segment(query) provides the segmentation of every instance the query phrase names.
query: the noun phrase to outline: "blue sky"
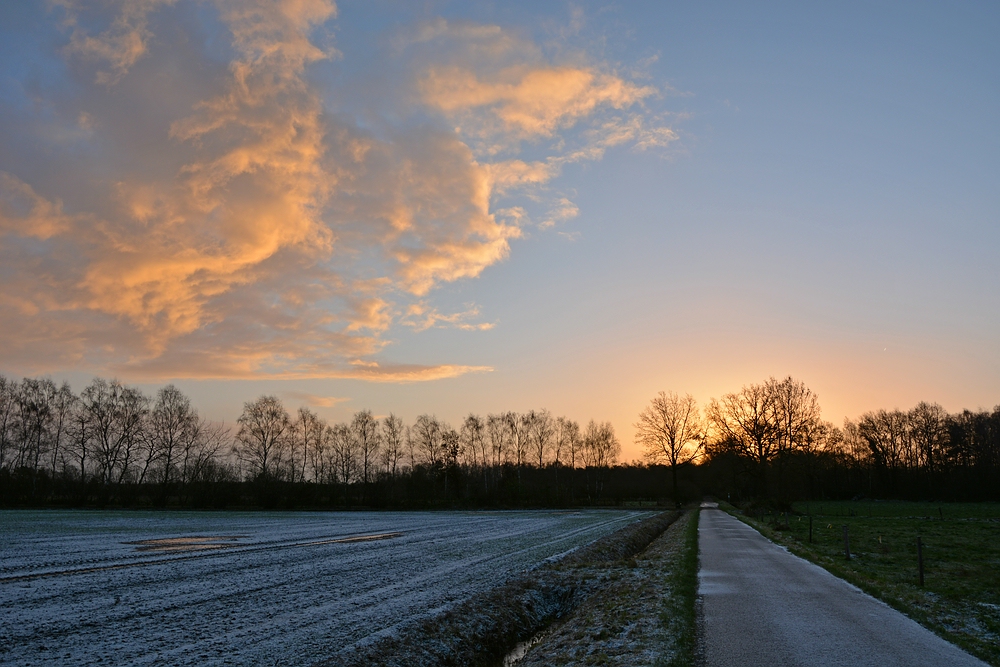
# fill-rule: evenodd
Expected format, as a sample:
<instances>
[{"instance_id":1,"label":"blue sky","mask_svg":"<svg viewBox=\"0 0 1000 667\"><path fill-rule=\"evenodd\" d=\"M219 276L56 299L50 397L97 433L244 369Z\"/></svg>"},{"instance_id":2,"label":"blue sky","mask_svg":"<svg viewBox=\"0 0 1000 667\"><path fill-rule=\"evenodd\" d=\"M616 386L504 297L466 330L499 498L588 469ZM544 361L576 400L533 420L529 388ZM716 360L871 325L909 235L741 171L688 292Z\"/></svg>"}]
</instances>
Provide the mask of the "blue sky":
<instances>
[{"instance_id":1,"label":"blue sky","mask_svg":"<svg viewBox=\"0 0 1000 667\"><path fill-rule=\"evenodd\" d=\"M792 375L814 389L832 422L870 410L937 400L951 411L1000 403L1000 271L994 258L1000 245L1000 46L1000 10L994 4L842 3L464 3L340 2L335 8L316 0L284 32L262 33L225 2L152 3L138 19L116 4L4 5L0 44L0 251L4 258L0 372L70 378L78 390L92 374L116 375L151 388L174 380L213 418L234 420L243 402L263 392L281 395L291 407L310 402L332 420L362 408L412 418L425 411L456 422L466 413L543 407L577 419L611 419L632 459L631 422L657 390L689 392L702 401L767 377ZM289 82L277 92L251 87L254 101L227 116L205 104L232 91L232 62L251 63L262 43L233 42L237 34L317 51L256 73ZM289 113L305 120L322 157L294 145L304 167L285 168L286 146L247 170L194 182L240 150L270 150ZM591 76L576 97L551 97L530 77ZM515 161L550 169L536 181L498 185ZM485 168L493 180L485 211L470 190ZM206 199L182 199L197 187L214 188ZM272 114L262 126L250 107Z\"/></svg>"}]
</instances>

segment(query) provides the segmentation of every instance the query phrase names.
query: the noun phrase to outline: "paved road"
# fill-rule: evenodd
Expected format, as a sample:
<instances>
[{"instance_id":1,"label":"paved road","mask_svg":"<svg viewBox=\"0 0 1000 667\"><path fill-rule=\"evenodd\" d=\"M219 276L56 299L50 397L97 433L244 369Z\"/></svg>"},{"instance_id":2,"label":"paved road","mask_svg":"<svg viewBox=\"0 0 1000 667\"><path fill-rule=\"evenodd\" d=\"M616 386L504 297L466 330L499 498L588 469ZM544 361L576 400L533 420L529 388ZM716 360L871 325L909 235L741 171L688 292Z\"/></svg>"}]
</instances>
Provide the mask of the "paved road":
<instances>
[{"instance_id":1,"label":"paved road","mask_svg":"<svg viewBox=\"0 0 1000 667\"><path fill-rule=\"evenodd\" d=\"M833 665L886 667L901 666L966 666L987 667L985 663L943 640L896 611L814 565L777 546L745 524L723 512L703 505L699 528L700 565L699 590L703 603L703 648L707 667L727 667Z\"/></svg>"}]
</instances>

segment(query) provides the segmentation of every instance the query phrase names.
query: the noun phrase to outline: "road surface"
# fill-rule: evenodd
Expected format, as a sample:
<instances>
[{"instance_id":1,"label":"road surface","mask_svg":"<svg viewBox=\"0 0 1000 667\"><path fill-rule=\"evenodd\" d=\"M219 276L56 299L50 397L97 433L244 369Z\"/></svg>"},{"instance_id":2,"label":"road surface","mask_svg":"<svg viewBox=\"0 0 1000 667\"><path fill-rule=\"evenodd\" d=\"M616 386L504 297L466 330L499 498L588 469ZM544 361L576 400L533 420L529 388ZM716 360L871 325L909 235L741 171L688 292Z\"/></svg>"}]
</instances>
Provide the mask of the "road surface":
<instances>
[{"instance_id":1,"label":"road surface","mask_svg":"<svg viewBox=\"0 0 1000 667\"><path fill-rule=\"evenodd\" d=\"M699 530L700 565L699 590L703 605L702 646L706 667L815 666L931 667L962 666L987 667L985 663L957 648L893 609L833 575L775 545L749 526L706 503L701 512Z\"/></svg>"}]
</instances>

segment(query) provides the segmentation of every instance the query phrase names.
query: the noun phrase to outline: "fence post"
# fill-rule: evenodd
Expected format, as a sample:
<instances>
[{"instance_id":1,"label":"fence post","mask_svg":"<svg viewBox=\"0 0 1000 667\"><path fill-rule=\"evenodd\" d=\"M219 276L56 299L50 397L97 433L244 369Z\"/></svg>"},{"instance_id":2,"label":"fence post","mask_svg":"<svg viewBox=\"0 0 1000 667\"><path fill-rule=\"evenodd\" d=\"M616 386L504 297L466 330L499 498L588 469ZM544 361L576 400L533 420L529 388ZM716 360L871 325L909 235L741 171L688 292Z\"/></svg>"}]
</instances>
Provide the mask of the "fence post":
<instances>
[{"instance_id":1,"label":"fence post","mask_svg":"<svg viewBox=\"0 0 1000 667\"><path fill-rule=\"evenodd\" d=\"M851 559L849 544L848 526L843 524L843 535L845 555L847 560Z\"/></svg>"},{"instance_id":2,"label":"fence post","mask_svg":"<svg viewBox=\"0 0 1000 667\"><path fill-rule=\"evenodd\" d=\"M924 567L922 551L922 541L920 536L918 536L917 539L918 571L919 573L919 584L922 588L924 585Z\"/></svg>"},{"instance_id":3,"label":"fence post","mask_svg":"<svg viewBox=\"0 0 1000 667\"><path fill-rule=\"evenodd\" d=\"M813 518L811 514L809 516L809 543L812 543L813 539Z\"/></svg>"}]
</instances>

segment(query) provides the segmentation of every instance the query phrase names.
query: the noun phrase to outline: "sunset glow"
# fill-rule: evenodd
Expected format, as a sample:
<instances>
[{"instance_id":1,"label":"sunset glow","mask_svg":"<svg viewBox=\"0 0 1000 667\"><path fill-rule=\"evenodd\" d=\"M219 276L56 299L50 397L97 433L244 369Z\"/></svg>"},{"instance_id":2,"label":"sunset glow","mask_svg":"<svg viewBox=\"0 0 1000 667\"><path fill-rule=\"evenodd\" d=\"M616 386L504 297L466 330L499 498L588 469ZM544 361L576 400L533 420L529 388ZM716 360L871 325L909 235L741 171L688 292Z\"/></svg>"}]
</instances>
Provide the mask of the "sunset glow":
<instances>
[{"instance_id":1,"label":"sunset glow","mask_svg":"<svg viewBox=\"0 0 1000 667\"><path fill-rule=\"evenodd\" d=\"M233 423L245 402L267 392L336 421L368 408L377 416L433 414L456 425L470 412L542 409L580 421L611 421L622 443L624 461L640 458L632 423L659 390L691 394L701 403L750 383L793 375L818 395L825 419L838 424L865 411L937 402L952 411L1000 404L1000 132L997 128L1000 12L991 7L793 6L759 15L743 4L675 9L653 3L411 3L314 0L55 0L47 3L6 3L0 16L0 373L13 377L46 375L81 389L95 374L153 388L173 382L211 419Z\"/></svg>"}]
</instances>

